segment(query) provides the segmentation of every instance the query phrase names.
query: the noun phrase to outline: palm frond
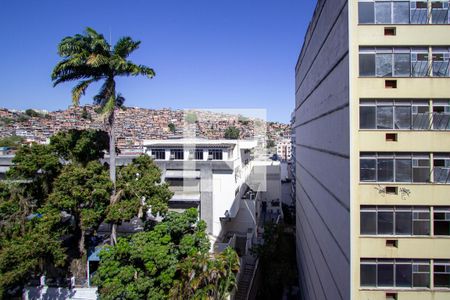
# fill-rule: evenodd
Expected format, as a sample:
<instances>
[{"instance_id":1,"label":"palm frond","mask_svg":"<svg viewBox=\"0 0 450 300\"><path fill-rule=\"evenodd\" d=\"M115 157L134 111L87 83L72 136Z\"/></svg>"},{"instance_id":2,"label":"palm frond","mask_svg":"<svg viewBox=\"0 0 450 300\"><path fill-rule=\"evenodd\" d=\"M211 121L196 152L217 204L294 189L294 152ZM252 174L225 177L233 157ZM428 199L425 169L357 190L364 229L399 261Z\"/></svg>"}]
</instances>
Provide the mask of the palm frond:
<instances>
[{"instance_id":1,"label":"palm frond","mask_svg":"<svg viewBox=\"0 0 450 300\"><path fill-rule=\"evenodd\" d=\"M125 59L134 51L139 48L139 46L141 42L139 41L133 41L131 37L122 37L115 45L113 51L114 55L116 55L124 59Z\"/></svg>"},{"instance_id":2,"label":"palm frond","mask_svg":"<svg viewBox=\"0 0 450 300\"><path fill-rule=\"evenodd\" d=\"M99 93L94 97L94 100L95 104L99 105L103 108L110 99L112 96L114 99L115 93L115 82L113 78L109 77L105 81L100 89Z\"/></svg>"},{"instance_id":3,"label":"palm frond","mask_svg":"<svg viewBox=\"0 0 450 300\"><path fill-rule=\"evenodd\" d=\"M86 90L91 83L96 81L99 79L97 78L91 78L93 79L85 80L84 80L78 83L72 90L72 101L75 106L78 106L79 102L80 99L82 95L85 95Z\"/></svg>"}]
</instances>

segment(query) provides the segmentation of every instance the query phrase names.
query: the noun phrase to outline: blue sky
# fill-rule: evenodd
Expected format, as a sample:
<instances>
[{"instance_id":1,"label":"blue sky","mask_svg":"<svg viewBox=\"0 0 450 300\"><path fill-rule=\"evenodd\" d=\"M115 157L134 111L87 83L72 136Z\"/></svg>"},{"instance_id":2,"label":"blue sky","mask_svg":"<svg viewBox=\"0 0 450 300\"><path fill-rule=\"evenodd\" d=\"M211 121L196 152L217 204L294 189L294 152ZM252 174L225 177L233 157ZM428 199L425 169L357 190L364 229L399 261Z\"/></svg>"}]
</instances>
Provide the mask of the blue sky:
<instances>
[{"instance_id":1,"label":"blue sky","mask_svg":"<svg viewBox=\"0 0 450 300\"><path fill-rule=\"evenodd\" d=\"M315 5L315 0L124 0L31 1L15 0L2 2L0 13L0 31L2 38L0 49L0 107L15 109L37 108L51 110L67 108L71 103L70 91L74 84L68 83L53 88L50 78L51 71L59 59L56 51L58 42L64 37L82 32L86 26L92 27L103 34L114 43L122 36L128 35L142 42L141 47L130 57L134 62L154 67L157 76L150 80L143 78L126 78L118 80L118 89L126 98L126 105L148 108L170 107L175 109L194 108L267 108L268 120L288 122L294 105L294 67L303 42L304 35ZM81 102L89 104L98 87L93 85Z\"/></svg>"}]
</instances>

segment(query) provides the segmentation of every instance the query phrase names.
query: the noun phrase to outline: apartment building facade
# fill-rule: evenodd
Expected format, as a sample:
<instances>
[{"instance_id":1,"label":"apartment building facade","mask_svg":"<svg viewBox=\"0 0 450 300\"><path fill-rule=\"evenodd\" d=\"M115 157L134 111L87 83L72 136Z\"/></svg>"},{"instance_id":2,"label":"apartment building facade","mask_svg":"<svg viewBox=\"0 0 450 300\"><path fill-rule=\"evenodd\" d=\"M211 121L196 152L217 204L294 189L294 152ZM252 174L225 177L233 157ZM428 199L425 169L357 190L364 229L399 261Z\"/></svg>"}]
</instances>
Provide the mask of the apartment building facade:
<instances>
[{"instance_id":1,"label":"apartment building facade","mask_svg":"<svg viewBox=\"0 0 450 300\"><path fill-rule=\"evenodd\" d=\"M162 172L162 181L167 182L174 194L169 203L169 208L174 211L180 211L193 206L200 211L200 218L206 222L209 236L213 243L221 243L231 235L244 236L251 232L252 239L256 239L257 229L263 210L262 203L267 202L266 211L270 211L272 201L279 201L281 197L280 163L256 158L253 152L258 143L254 140L210 140L194 138L185 138L169 140L144 140L144 152L152 157Z\"/></svg>"},{"instance_id":2,"label":"apartment building facade","mask_svg":"<svg viewBox=\"0 0 450 300\"><path fill-rule=\"evenodd\" d=\"M295 107L296 167L297 252L301 281L303 299L450 299L450 80L449 76L450 36L448 1L362 0L319 0L312 18L296 68L296 103Z\"/></svg>"}]
</instances>

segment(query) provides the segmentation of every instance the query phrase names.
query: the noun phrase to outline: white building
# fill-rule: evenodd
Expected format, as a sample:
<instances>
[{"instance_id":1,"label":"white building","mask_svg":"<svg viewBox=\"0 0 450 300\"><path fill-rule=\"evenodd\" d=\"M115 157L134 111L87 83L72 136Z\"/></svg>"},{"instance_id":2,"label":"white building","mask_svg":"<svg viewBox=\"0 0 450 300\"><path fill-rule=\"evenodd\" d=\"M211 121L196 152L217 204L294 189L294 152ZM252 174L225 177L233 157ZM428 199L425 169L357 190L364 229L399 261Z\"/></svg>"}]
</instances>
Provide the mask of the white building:
<instances>
[{"instance_id":1,"label":"white building","mask_svg":"<svg viewBox=\"0 0 450 300\"><path fill-rule=\"evenodd\" d=\"M280 160L288 161L291 160L292 156L292 143L290 139L284 139L280 141L279 141L276 146L277 150L277 155Z\"/></svg>"},{"instance_id":2,"label":"white building","mask_svg":"<svg viewBox=\"0 0 450 300\"><path fill-rule=\"evenodd\" d=\"M280 167L279 162L266 161L254 159L253 151L257 145L257 141L238 140L175 139L177 140L147 140L143 142L144 152L151 156L162 171L162 181L169 183L174 194L169 203L170 209L178 211L191 207L198 208L202 219L207 223L207 230L213 243L226 241L233 235L244 237L251 233L248 238L255 239L257 226L261 218L279 213L280 209L276 205L281 197L280 174Z\"/></svg>"}]
</instances>

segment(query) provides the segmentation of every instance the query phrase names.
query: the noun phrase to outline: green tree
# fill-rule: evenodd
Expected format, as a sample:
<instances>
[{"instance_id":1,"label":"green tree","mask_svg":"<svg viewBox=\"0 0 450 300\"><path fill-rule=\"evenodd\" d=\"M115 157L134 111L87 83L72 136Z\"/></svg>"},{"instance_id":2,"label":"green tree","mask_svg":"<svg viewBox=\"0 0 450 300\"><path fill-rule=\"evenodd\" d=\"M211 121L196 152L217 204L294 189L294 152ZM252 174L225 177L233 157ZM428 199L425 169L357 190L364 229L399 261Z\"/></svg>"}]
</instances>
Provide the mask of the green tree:
<instances>
[{"instance_id":1,"label":"green tree","mask_svg":"<svg viewBox=\"0 0 450 300\"><path fill-rule=\"evenodd\" d=\"M175 124L171 123L168 124L169 130L173 133L177 132L176 131L176 129Z\"/></svg>"},{"instance_id":2,"label":"green tree","mask_svg":"<svg viewBox=\"0 0 450 300\"><path fill-rule=\"evenodd\" d=\"M4 298L8 299L15 295L13 291L20 292L22 287L32 275L33 273L42 274L51 266L62 267L65 263L66 256L61 245L61 236L58 227L60 217L57 213L39 214L30 214L32 208L29 204L30 198L24 198L22 194L23 190L20 185L0 183L0 295L0 299Z\"/></svg>"},{"instance_id":3,"label":"green tree","mask_svg":"<svg viewBox=\"0 0 450 300\"><path fill-rule=\"evenodd\" d=\"M50 144L61 158L86 165L89 162L103 158L105 152L109 146L109 140L108 135L106 132L98 130L85 130L71 129L64 132L60 132L54 135L50 139Z\"/></svg>"},{"instance_id":4,"label":"green tree","mask_svg":"<svg viewBox=\"0 0 450 300\"><path fill-rule=\"evenodd\" d=\"M0 138L0 147L6 147L17 148L21 146L24 141L23 137L22 137L14 135L9 137Z\"/></svg>"},{"instance_id":5,"label":"green tree","mask_svg":"<svg viewBox=\"0 0 450 300\"><path fill-rule=\"evenodd\" d=\"M152 214L160 214L164 215L168 209L168 202L173 195L168 188L168 184L161 184L161 172L148 155L141 155L133 160L132 163L123 167L118 170L118 175L116 188L117 192L108 208L106 221L119 226L123 222L128 221L138 215L145 221L147 209L151 209ZM115 234L111 236L114 238Z\"/></svg>"},{"instance_id":6,"label":"green tree","mask_svg":"<svg viewBox=\"0 0 450 300\"><path fill-rule=\"evenodd\" d=\"M126 238L119 238L116 246L108 246L100 252L101 262L94 281L99 287L100 299L189 299L188 294L192 292L191 288L182 289L188 286L197 286L196 295L205 295L204 299L224 299L214 296L221 292L211 291L214 286L220 291L226 289L228 293L232 288L238 268L238 259L236 253L230 248L216 258L208 254L209 242L204 221L198 221L198 212L194 209L190 209L181 214L175 213L169 213L163 222L156 225L151 230L138 233ZM199 285L192 283L198 281Z\"/></svg>"},{"instance_id":7,"label":"green tree","mask_svg":"<svg viewBox=\"0 0 450 300\"><path fill-rule=\"evenodd\" d=\"M30 117L42 117L42 115L34 110L32 109L27 109L25 112L26 115Z\"/></svg>"},{"instance_id":8,"label":"green tree","mask_svg":"<svg viewBox=\"0 0 450 300\"><path fill-rule=\"evenodd\" d=\"M240 133L239 129L234 126L230 126L225 130L224 137L226 139L239 139L240 135Z\"/></svg>"},{"instance_id":9,"label":"green tree","mask_svg":"<svg viewBox=\"0 0 450 300\"><path fill-rule=\"evenodd\" d=\"M125 99L116 91L116 78L120 76L134 76L143 75L151 78L155 76L154 70L144 65L137 65L128 59L130 54L139 48L140 41L135 41L130 37L121 37L113 47L107 42L103 35L98 33L91 28L86 28L84 33L64 38L58 46L58 52L62 59L55 67L51 75L54 86L64 82L73 81L79 81L72 91L72 101L75 106L79 105L80 97L85 94L88 87L94 82L103 81L103 84L99 92L94 98L94 103L99 105L105 118L107 121L110 140L110 176L111 180L115 185L116 179L116 155L114 123L115 123L115 109L122 107Z\"/></svg>"},{"instance_id":10,"label":"green tree","mask_svg":"<svg viewBox=\"0 0 450 300\"><path fill-rule=\"evenodd\" d=\"M93 235L105 218L113 186L109 179L107 169L97 161L91 161L85 167L77 164L69 164L64 167L60 175L54 182L53 192L49 195L48 202L45 209L60 212L68 215L74 220L74 224L67 223L67 232L73 235L77 243L77 247L78 251L75 255L75 259L85 259L87 252L86 238ZM72 270L78 278L85 277L85 264L75 260Z\"/></svg>"}]
</instances>

